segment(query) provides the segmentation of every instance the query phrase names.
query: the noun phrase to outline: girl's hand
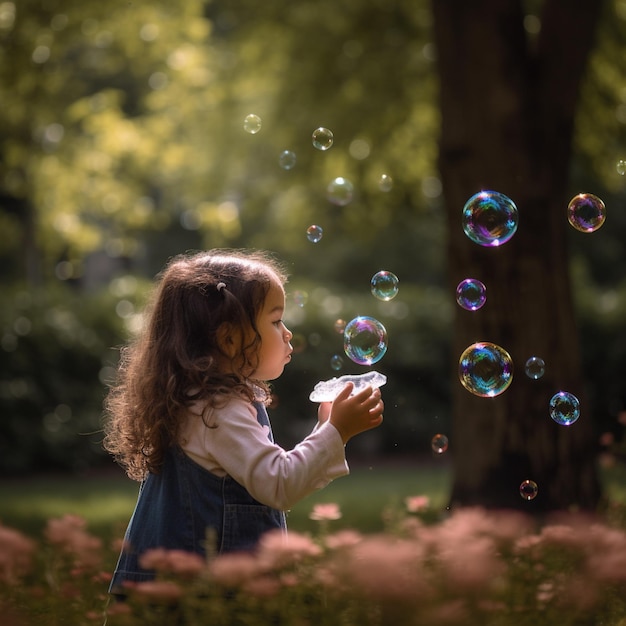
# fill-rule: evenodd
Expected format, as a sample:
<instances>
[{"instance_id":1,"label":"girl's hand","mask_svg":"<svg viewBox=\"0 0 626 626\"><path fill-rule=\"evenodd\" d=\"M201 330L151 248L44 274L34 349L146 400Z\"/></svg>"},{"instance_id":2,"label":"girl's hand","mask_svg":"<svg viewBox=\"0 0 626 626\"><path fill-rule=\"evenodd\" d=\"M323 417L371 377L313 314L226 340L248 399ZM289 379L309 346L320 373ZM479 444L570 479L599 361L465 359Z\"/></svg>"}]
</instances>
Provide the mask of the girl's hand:
<instances>
[{"instance_id":1,"label":"girl's hand","mask_svg":"<svg viewBox=\"0 0 626 626\"><path fill-rule=\"evenodd\" d=\"M331 405L328 419L338 431L343 440L344 444L355 435L379 426L383 420L384 403L381 398L381 391L377 388L367 387L355 395L350 395L354 387L353 383L348 383L335 399ZM320 405L320 412L323 406Z\"/></svg>"},{"instance_id":2,"label":"girl's hand","mask_svg":"<svg viewBox=\"0 0 626 626\"><path fill-rule=\"evenodd\" d=\"M319 404L318 411L318 420L321 424L329 420L330 414L332 406L332 402L323 402Z\"/></svg>"}]
</instances>

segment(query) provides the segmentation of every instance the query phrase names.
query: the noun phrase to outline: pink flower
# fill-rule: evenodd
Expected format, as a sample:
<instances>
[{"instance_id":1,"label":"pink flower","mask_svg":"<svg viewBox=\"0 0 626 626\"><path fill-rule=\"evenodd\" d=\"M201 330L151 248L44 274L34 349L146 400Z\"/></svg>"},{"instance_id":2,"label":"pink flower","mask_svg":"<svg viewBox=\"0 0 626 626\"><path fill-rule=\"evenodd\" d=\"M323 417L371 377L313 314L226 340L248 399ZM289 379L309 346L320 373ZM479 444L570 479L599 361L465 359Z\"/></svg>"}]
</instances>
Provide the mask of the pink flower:
<instances>
[{"instance_id":1,"label":"pink flower","mask_svg":"<svg viewBox=\"0 0 626 626\"><path fill-rule=\"evenodd\" d=\"M412 513L418 513L424 511L428 509L430 504L430 500L428 496L422 495L418 495L416 496L410 496L405 499L405 505L408 511Z\"/></svg>"},{"instance_id":2,"label":"pink flower","mask_svg":"<svg viewBox=\"0 0 626 626\"><path fill-rule=\"evenodd\" d=\"M314 505L313 509L309 516L311 520L321 521L330 520L337 520L341 518L342 514L338 504L334 503L326 503L324 504L320 503Z\"/></svg>"},{"instance_id":3,"label":"pink flower","mask_svg":"<svg viewBox=\"0 0 626 626\"><path fill-rule=\"evenodd\" d=\"M214 580L226 587L236 587L260 573L260 569L256 559L252 554L246 553L230 553L218 556L209 563L209 570Z\"/></svg>"},{"instance_id":4,"label":"pink flower","mask_svg":"<svg viewBox=\"0 0 626 626\"><path fill-rule=\"evenodd\" d=\"M199 555L195 553L179 550L168 550L161 548L156 548L145 551L139 558L139 563L142 568L149 570L154 570L160 572L194 576L200 573L205 567L205 560Z\"/></svg>"},{"instance_id":5,"label":"pink flower","mask_svg":"<svg viewBox=\"0 0 626 626\"><path fill-rule=\"evenodd\" d=\"M325 538L324 542L327 548L334 550L340 549L346 547L352 546L362 541L363 537L361 534L353 530L343 530L330 535Z\"/></svg>"},{"instance_id":6,"label":"pink flower","mask_svg":"<svg viewBox=\"0 0 626 626\"><path fill-rule=\"evenodd\" d=\"M276 529L276 531L270 531L263 535L258 545L257 556L260 566L265 569L277 569L289 566L308 557L316 557L320 555L322 551L319 545L315 544L309 536L295 532L285 533Z\"/></svg>"},{"instance_id":7,"label":"pink flower","mask_svg":"<svg viewBox=\"0 0 626 626\"><path fill-rule=\"evenodd\" d=\"M16 584L21 577L27 574L31 571L33 557L36 547L34 542L19 532L10 528L0 525L0 581L10 584Z\"/></svg>"},{"instance_id":8,"label":"pink flower","mask_svg":"<svg viewBox=\"0 0 626 626\"><path fill-rule=\"evenodd\" d=\"M166 604L174 603L181 598L183 594L183 590L178 584L171 581L161 581L156 580L136 583L130 586L134 597L151 603Z\"/></svg>"},{"instance_id":9,"label":"pink flower","mask_svg":"<svg viewBox=\"0 0 626 626\"><path fill-rule=\"evenodd\" d=\"M67 514L62 517L48 520L45 532L45 536L49 542L56 545L65 552L75 557L77 565L94 568L101 564L101 555L102 541L98 538L87 533L85 529L86 523L84 519L78 516Z\"/></svg>"}]
</instances>

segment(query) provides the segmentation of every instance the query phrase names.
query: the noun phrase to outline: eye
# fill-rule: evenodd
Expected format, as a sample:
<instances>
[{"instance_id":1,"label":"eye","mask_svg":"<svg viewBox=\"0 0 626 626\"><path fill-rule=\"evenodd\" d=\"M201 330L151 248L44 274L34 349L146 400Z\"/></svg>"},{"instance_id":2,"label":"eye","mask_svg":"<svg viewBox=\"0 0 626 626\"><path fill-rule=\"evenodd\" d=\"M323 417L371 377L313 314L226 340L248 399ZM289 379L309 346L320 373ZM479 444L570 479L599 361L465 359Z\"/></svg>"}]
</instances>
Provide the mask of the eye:
<instances>
[{"instance_id":1,"label":"eye","mask_svg":"<svg viewBox=\"0 0 626 626\"><path fill-rule=\"evenodd\" d=\"M278 320L273 322L273 324L277 326L283 323L283 320L281 319Z\"/></svg>"}]
</instances>

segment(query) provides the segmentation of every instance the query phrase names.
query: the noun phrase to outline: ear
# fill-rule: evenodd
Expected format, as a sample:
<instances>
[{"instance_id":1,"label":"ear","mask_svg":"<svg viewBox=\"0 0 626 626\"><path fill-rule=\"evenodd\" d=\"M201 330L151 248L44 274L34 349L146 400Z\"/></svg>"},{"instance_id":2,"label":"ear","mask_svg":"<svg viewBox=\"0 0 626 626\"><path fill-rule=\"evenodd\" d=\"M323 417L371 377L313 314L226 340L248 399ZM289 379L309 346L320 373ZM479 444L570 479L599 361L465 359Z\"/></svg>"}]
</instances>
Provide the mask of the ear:
<instances>
[{"instance_id":1,"label":"ear","mask_svg":"<svg viewBox=\"0 0 626 626\"><path fill-rule=\"evenodd\" d=\"M216 332L217 343L221 351L228 355L229 357L234 358L234 357L238 351L238 343L241 343L238 339L238 331L234 328L232 324L228 322L223 322L218 328Z\"/></svg>"}]
</instances>

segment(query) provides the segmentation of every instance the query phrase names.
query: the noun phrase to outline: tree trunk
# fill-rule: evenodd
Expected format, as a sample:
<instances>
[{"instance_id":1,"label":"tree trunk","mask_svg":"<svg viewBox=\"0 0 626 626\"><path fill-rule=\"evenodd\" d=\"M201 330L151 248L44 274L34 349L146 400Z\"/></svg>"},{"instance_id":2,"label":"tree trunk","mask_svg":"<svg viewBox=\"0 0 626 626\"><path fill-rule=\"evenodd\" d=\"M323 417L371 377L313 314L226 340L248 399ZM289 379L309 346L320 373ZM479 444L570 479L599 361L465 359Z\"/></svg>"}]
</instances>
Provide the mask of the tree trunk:
<instances>
[{"instance_id":1,"label":"tree trunk","mask_svg":"<svg viewBox=\"0 0 626 626\"><path fill-rule=\"evenodd\" d=\"M463 278L478 278L488 287L485 307L473 312L457 308L453 341L453 377L458 378L458 356L475 341L492 341L510 352L516 368L511 387L493 399L474 396L458 383L453 384L453 421L450 444L454 473L451 505L479 505L491 508L520 508L533 512L578 508L593 511L601 494L595 466L595 441L593 417L587 409L581 367L578 334L569 283L567 246L568 226L566 210L570 195L568 180L575 105L601 4L598 0L545 0L539 35L529 39L520 0L432 0L438 54L441 116L440 168L449 222L448 260L451 294ZM477 192L488 188L508 195L519 208L519 226L514 238L499 247L487 248L473 243L462 231L461 216L464 203ZM549 399L561 389L573 393L581 402L581 418L569 427L556 424L549 416ZM545 376L535 381L525 375L524 362L535 354L546 361ZM529 503L520 497L519 486L527 478L538 483L538 496Z\"/></svg>"}]
</instances>

